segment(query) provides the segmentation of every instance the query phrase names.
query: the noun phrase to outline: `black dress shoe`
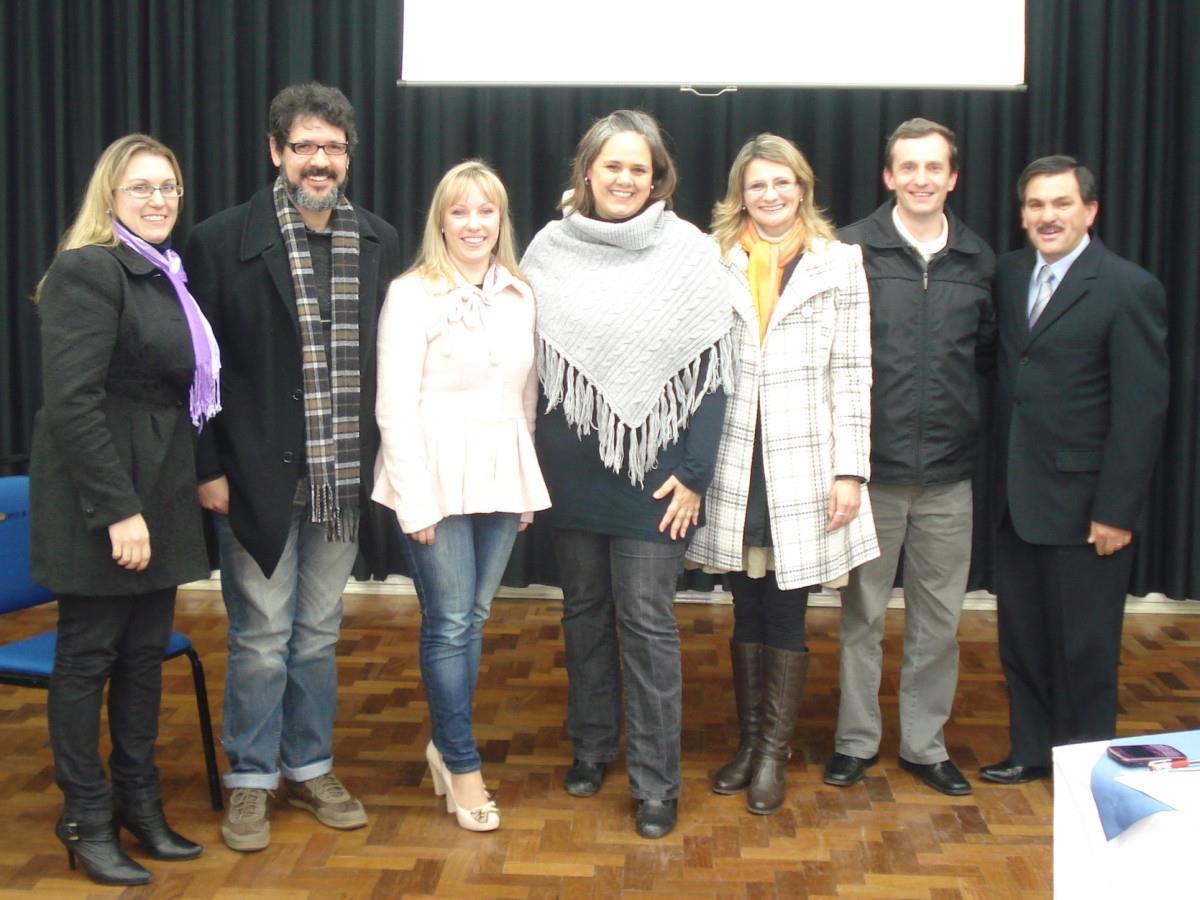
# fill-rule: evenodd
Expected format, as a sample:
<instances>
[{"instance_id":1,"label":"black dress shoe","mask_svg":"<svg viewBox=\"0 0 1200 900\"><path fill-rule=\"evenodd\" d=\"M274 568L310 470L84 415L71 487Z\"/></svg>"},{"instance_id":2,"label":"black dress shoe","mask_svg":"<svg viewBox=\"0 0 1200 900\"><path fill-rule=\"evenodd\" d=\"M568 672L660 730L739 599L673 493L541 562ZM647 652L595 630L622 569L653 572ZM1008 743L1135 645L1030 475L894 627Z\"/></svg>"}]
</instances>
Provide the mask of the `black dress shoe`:
<instances>
[{"instance_id":1,"label":"black dress shoe","mask_svg":"<svg viewBox=\"0 0 1200 900\"><path fill-rule=\"evenodd\" d=\"M930 787L944 794L955 796L967 795L972 793L971 787L959 769L949 760L928 764L917 764L900 757L899 762L900 768L913 774Z\"/></svg>"},{"instance_id":2,"label":"black dress shoe","mask_svg":"<svg viewBox=\"0 0 1200 900\"><path fill-rule=\"evenodd\" d=\"M576 759L566 774L564 781L564 787L567 793L577 797L590 797L597 793L601 786L605 777L606 769L606 764L602 762L592 762Z\"/></svg>"},{"instance_id":3,"label":"black dress shoe","mask_svg":"<svg viewBox=\"0 0 1200 900\"><path fill-rule=\"evenodd\" d=\"M662 838L671 832L676 822L677 816L677 799L659 800L644 799L639 801L636 813L636 829L638 834L644 838L651 839Z\"/></svg>"},{"instance_id":4,"label":"black dress shoe","mask_svg":"<svg viewBox=\"0 0 1200 900\"><path fill-rule=\"evenodd\" d=\"M1046 766L1026 766L1013 763L1009 758L998 763L982 767L980 771L980 777L988 781L1001 784L1018 784L1046 778L1050 776L1050 768Z\"/></svg>"},{"instance_id":5,"label":"black dress shoe","mask_svg":"<svg viewBox=\"0 0 1200 900\"><path fill-rule=\"evenodd\" d=\"M849 787L861 781L867 768L877 763L879 759L878 753L867 759L863 759L836 752L831 756L826 765L823 779L826 784L842 787Z\"/></svg>"}]
</instances>

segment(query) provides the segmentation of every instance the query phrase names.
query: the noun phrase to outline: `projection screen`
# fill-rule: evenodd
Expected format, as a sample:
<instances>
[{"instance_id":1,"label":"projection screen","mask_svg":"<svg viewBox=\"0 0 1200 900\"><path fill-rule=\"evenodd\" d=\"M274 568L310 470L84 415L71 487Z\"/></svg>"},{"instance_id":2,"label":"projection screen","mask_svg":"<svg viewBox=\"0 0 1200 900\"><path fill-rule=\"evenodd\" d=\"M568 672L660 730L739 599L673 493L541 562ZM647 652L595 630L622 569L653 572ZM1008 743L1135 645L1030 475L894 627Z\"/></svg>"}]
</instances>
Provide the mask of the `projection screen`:
<instances>
[{"instance_id":1,"label":"projection screen","mask_svg":"<svg viewBox=\"0 0 1200 900\"><path fill-rule=\"evenodd\" d=\"M404 0L400 81L415 84L724 86L1014 88L1024 81L1025 0L798 0L732 4L698 0L647 0L625 3L556 0Z\"/></svg>"}]
</instances>

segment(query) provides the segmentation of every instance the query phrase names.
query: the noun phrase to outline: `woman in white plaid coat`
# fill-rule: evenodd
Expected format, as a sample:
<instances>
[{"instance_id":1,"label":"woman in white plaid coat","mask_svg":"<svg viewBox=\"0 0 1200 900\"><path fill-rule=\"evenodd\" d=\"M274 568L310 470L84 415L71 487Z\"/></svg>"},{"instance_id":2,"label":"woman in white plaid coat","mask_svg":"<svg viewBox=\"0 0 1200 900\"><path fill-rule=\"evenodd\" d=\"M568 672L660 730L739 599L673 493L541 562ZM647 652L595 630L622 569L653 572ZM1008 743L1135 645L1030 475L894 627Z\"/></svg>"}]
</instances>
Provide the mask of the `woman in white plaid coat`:
<instances>
[{"instance_id":1,"label":"woman in white plaid coat","mask_svg":"<svg viewBox=\"0 0 1200 900\"><path fill-rule=\"evenodd\" d=\"M738 752L714 777L713 791L726 795L746 790L748 811L771 814L783 804L785 772L808 663L803 626L809 590L879 555L868 500L871 365L868 292L859 249L836 241L832 228L813 202L813 171L796 146L782 137L766 134L751 139L738 153L730 172L726 197L715 206L712 229L730 278L736 283L734 339L740 352L736 388L727 406L715 477L706 495L707 525L697 531L686 557L708 569L730 573L736 615L731 650L740 732Z\"/></svg>"}]
</instances>

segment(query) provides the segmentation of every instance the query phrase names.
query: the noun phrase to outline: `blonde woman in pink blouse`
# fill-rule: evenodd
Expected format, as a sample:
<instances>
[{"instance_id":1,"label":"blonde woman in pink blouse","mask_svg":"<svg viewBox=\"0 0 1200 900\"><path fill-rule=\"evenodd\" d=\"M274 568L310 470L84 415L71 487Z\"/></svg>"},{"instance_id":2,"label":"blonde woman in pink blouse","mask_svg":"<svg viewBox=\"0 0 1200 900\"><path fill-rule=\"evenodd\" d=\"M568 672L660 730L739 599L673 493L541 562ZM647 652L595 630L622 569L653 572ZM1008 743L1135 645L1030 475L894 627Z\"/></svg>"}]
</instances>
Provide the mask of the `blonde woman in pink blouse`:
<instances>
[{"instance_id":1,"label":"blonde woman in pink blouse","mask_svg":"<svg viewBox=\"0 0 1200 900\"><path fill-rule=\"evenodd\" d=\"M404 537L404 548L421 606L420 665L432 721L432 739L426 750L435 790L465 830L489 831L499 827L500 812L483 785L480 760L472 730L472 700L479 667L483 628L517 533L550 502L531 442L537 396L534 348L535 309L532 293L517 267L506 191L496 174L484 163L473 159L449 169L435 190L418 259L389 289L379 324L377 416L381 437L373 499L395 511Z\"/></svg>"}]
</instances>

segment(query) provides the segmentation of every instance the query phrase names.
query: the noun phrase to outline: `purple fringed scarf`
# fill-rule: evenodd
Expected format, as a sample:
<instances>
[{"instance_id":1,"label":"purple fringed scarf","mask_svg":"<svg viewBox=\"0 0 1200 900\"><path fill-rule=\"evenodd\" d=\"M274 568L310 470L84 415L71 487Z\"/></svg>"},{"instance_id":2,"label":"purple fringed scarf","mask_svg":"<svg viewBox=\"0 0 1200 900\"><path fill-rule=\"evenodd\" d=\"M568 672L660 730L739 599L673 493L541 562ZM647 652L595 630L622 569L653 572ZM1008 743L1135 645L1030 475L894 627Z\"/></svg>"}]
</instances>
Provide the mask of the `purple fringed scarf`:
<instances>
[{"instance_id":1,"label":"purple fringed scarf","mask_svg":"<svg viewBox=\"0 0 1200 900\"><path fill-rule=\"evenodd\" d=\"M164 254L135 234L114 218L114 230L120 240L163 272L172 284L188 324L195 361L194 373L189 395L189 413L191 421L198 430L221 409L219 384L220 368L220 353L209 323L186 287L187 277L178 253L170 249Z\"/></svg>"}]
</instances>

